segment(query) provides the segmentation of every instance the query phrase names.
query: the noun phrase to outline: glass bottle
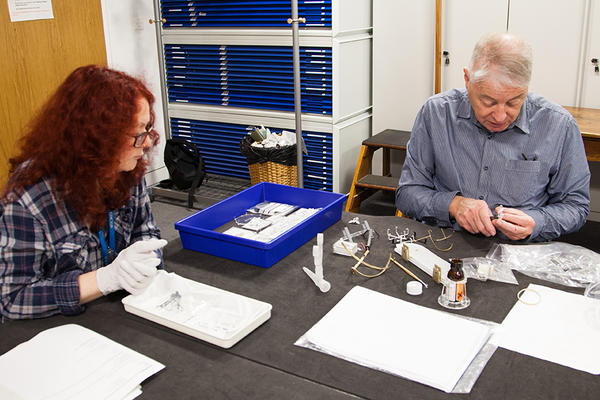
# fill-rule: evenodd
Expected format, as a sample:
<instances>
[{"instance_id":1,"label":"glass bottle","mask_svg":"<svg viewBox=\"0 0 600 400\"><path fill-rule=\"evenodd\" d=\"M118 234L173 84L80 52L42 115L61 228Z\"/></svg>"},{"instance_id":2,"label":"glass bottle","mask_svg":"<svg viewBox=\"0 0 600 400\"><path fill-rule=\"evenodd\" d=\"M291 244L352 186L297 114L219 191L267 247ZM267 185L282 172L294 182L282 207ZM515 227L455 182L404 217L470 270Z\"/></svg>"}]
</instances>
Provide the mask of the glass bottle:
<instances>
[{"instance_id":1,"label":"glass bottle","mask_svg":"<svg viewBox=\"0 0 600 400\"><path fill-rule=\"evenodd\" d=\"M450 268L447 275L447 279L443 282L444 284L441 294L438 299L438 303L446 308L455 309L460 309L468 307L470 304L470 300L467 296L466 289L466 284L467 280L462 267L462 259L455 258L450 261Z\"/></svg>"}]
</instances>

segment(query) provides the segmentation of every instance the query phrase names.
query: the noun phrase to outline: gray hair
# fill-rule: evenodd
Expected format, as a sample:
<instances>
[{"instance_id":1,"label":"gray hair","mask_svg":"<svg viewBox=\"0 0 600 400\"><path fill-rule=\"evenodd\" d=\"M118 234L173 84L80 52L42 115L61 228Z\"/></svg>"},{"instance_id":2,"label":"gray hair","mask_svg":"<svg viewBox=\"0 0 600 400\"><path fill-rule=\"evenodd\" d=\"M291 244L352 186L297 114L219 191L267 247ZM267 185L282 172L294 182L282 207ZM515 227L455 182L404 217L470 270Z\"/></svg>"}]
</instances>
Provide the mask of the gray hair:
<instances>
[{"instance_id":1,"label":"gray hair","mask_svg":"<svg viewBox=\"0 0 600 400\"><path fill-rule=\"evenodd\" d=\"M489 79L495 84L517 87L527 87L531 79L532 65L532 50L530 45L523 39L508 33L498 33L485 36L476 43L469 66L469 80L474 83Z\"/></svg>"}]
</instances>

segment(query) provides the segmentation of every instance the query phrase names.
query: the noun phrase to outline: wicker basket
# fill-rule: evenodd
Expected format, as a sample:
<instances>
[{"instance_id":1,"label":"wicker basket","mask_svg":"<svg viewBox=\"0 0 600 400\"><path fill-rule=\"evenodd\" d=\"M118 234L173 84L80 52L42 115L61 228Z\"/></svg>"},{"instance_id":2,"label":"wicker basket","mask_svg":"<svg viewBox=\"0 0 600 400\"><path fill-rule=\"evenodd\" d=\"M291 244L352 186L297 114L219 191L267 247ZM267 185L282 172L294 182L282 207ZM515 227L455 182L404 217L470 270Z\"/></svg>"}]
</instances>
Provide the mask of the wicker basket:
<instances>
[{"instance_id":1,"label":"wicker basket","mask_svg":"<svg viewBox=\"0 0 600 400\"><path fill-rule=\"evenodd\" d=\"M297 165L289 166L269 161L262 163L254 163L248 165L249 172L252 185L262 182L271 182L296 187L298 186Z\"/></svg>"}]
</instances>

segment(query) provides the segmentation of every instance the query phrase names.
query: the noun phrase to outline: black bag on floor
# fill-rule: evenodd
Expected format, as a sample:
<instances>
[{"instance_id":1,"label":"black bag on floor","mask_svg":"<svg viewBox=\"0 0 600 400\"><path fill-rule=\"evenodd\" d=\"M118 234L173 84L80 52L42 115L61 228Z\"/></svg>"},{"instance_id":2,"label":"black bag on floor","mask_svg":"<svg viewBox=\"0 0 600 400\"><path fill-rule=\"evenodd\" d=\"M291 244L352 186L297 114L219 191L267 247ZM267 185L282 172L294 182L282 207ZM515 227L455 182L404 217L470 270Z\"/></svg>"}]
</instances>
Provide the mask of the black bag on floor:
<instances>
[{"instance_id":1,"label":"black bag on floor","mask_svg":"<svg viewBox=\"0 0 600 400\"><path fill-rule=\"evenodd\" d=\"M205 167L203 158L201 156L196 144L182 139L167 139L164 154L164 161L169 173L170 179L161 181L159 186L167 188L173 188L179 190L188 190L188 207L193 207L194 194L196 189L202 184L205 176Z\"/></svg>"}]
</instances>

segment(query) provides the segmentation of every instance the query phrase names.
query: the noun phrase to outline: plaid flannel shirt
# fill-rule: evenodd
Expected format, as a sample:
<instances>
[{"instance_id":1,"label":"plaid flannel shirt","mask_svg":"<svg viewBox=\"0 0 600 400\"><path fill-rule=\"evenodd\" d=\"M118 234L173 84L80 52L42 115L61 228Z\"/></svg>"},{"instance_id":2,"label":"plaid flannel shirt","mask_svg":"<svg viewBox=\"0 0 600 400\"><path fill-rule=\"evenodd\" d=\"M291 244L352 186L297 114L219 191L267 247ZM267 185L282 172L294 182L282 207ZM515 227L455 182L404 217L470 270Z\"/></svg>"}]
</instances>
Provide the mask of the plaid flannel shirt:
<instances>
[{"instance_id":1,"label":"plaid flannel shirt","mask_svg":"<svg viewBox=\"0 0 600 400\"><path fill-rule=\"evenodd\" d=\"M78 222L75 213L58 200L53 191L50 179L43 179L27 188L18 199L6 205L0 205L0 312L4 318L40 318L60 313L70 315L83 312L85 307L79 304L80 295L78 280L80 274L95 270L103 266L101 248L97 233L91 232L86 225ZM128 203L115 211L115 225L116 253L125 248L133 242L154 237L160 238L160 232L154 222L146 185L144 180L140 185L133 187Z\"/></svg>"}]
</instances>

